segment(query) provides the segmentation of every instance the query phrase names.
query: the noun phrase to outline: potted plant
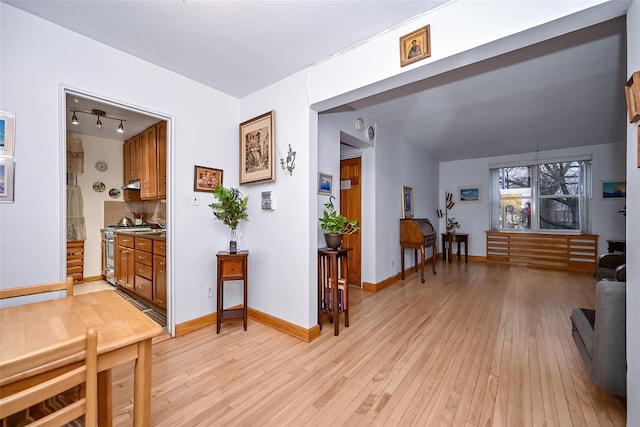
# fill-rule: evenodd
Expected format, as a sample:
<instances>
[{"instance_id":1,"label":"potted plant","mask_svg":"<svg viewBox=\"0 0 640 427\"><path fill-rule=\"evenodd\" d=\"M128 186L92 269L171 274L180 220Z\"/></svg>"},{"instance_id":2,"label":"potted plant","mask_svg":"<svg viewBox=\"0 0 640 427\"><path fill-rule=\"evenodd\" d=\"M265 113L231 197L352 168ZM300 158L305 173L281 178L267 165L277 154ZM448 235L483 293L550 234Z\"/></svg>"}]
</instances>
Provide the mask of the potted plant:
<instances>
[{"instance_id":1,"label":"potted plant","mask_svg":"<svg viewBox=\"0 0 640 427\"><path fill-rule=\"evenodd\" d=\"M452 234L456 232L456 230L460 228L460 224L455 217L450 217L452 218L447 218L447 233L451 233Z\"/></svg>"},{"instance_id":2,"label":"potted plant","mask_svg":"<svg viewBox=\"0 0 640 427\"><path fill-rule=\"evenodd\" d=\"M321 228L324 232L325 239L327 246L332 249L338 249L342 243L344 233L345 234L352 234L358 231L359 227L356 220L349 220L344 216L336 212L333 204L334 196L330 196L328 202L324 204L325 208L322 218L319 218Z\"/></svg>"},{"instance_id":3,"label":"potted plant","mask_svg":"<svg viewBox=\"0 0 640 427\"><path fill-rule=\"evenodd\" d=\"M229 244L229 253L237 253L236 228L241 220L248 220L248 214L247 210L248 196L244 197L240 191L236 188L226 188L219 184L214 191L214 196L217 200L209 205L213 210L215 217L230 227L231 233L231 238Z\"/></svg>"}]
</instances>

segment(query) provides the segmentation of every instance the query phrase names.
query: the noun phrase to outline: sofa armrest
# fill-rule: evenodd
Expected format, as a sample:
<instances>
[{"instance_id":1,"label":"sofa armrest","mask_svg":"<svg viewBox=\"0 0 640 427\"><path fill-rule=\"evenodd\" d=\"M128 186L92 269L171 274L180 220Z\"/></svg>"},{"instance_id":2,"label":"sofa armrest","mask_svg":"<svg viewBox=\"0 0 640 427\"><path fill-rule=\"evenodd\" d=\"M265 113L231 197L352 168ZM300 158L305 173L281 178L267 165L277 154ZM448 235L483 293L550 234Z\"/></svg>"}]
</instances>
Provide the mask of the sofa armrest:
<instances>
[{"instance_id":1,"label":"sofa armrest","mask_svg":"<svg viewBox=\"0 0 640 427\"><path fill-rule=\"evenodd\" d=\"M596 286L596 313L594 329L593 348L591 370L591 375L593 382L608 391L621 396L626 396L626 282L608 281L599 281Z\"/></svg>"},{"instance_id":2,"label":"sofa armrest","mask_svg":"<svg viewBox=\"0 0 640 427\"><path fill-rule=\"evenodd\" d=\"M615 280L618 281L626 282L626 264L623 264L616 268L615 273Z\"/></svg>"}]
</instances>

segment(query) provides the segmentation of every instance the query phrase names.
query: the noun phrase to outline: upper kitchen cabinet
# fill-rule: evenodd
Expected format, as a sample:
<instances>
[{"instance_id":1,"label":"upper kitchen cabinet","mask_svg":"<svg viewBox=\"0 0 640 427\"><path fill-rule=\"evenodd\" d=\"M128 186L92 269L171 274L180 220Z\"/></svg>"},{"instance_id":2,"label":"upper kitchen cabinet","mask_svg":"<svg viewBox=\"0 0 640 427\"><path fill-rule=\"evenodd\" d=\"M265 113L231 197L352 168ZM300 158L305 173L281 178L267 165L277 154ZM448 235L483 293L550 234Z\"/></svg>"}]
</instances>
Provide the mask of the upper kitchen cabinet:
<instances>
[{"instance_id":1,"label":"upper kitchen cabinet","mask_svg":"<svg viewBox=\"0 0 640 427\"><path fill-rule=\"evenodd\" d=\"M167 171L166 162L166 141L167 123L164 120L156 125L157 145L157 153L158 176L157 180L158 190L158 198L162 199L166 198L166 169Z\"/></svg>"},{"instance_id":2,"label":"upper kitchen cabinet","mask_svg":"<svg viewBox=\"0 0 640 427\"><path fill-rule=\"evenodd\" d=\"M140 140L139 135L137 135L124 142L123 147L123 182L125 185L140 180L141 159L140 152ZM123 190L123 196L125 201L140 201L140 191L136 190Z\"/></svg>"},{"instance_id":3,"label":"upper kitchen cabinet","mask_svg":"<svg viewBox=\"0 0 640 427\"><path fill-rule=\"evenodd\" d=\"M157 135L156 126L152 126L140 134L140 142L142 150L140 192L140 197L142 200L157 199L158 195L157 181Z\"/></svg>"},{"instance_id":4,"label":"upper kitchen cabinet","mask_svg":"<svg viewBox=\"0 0 640 427\"><path fill-rule=\"evenodd\" d=\"M166 198L166 132L167 126L166 121L162 121L125 142L123 146L124 170L124 185L134 182L140 182L140 190L124 190L125 201L153 200Z\"/></svg>"}]
</instances>

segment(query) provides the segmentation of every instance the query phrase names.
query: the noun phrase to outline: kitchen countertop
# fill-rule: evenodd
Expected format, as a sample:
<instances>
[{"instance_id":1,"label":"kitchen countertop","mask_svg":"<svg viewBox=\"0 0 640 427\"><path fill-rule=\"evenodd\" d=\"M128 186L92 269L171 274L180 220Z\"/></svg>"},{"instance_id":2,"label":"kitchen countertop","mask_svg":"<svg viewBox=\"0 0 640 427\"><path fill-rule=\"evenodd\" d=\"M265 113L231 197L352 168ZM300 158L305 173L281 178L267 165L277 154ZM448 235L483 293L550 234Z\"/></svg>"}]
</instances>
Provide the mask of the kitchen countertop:
<instances>
[{"instance_id":1,"label":"kitchen countertop","mask_svg":"<svg viewBox=\"0 0 640 427\"><path fill-rule=\"evenodd\" d=\"M147 238L153 240L166 241L166 230L158 231L160 230L150 231L137 231L123 230L121 229L114 232L118 234L136 237Z\"/></svg>"}]
</instances>

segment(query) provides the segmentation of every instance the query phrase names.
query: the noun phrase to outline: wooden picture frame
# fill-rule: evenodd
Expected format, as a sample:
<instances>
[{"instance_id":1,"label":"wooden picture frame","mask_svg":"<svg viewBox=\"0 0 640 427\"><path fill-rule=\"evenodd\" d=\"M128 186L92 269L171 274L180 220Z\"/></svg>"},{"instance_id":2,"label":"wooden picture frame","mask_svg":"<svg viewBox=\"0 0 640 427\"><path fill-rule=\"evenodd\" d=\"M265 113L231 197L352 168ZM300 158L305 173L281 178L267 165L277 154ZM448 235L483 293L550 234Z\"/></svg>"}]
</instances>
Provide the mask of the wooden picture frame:
<instances>
[{"instance_id":1,"label":"wooden picture frame","mask_svg":"<svg viewBox=\"0 0 640 427\"><path fill-rule=\"evenodd\" d=\"M223 184L223 171L224 170L195 165L194 168L194 191L199 192L208 192L213 193L216 187Z\"/></svg>"},{"instance_id":2,"label":"wooden picture frame","mask_svg":"<svg viewBox=\"0 0 640 427\"><path fill-rule=\"evenodd\" d=\"M458 186L458 203L482 203L482 185L472 185L470 186Z\"/></svg>"},{"instance_id":3,"label":"wooden picture frame","mask_svg":"<svg viewBox=\"0 0 640 427\"><path fill-rule=\"evenodd\" d=\"M622 199L626 198L626 180L623 179L619 180L615 180L603 180L601 190L601 198L604 200L613 200Z\"/></svg>"},{"instance_id":4,"label":"wooden picture frame","mask_svg":"<svg viewBox=\"0 0 640 427\"><path fill-rule=\"evenodd\" d=\"M404 36L400 37L400 65L403 67L431 56L430 35L430 24Z\"/></svg>"},{"instance_id":5,"label":"wooden picture frame","mask_svg":"<svg viewBox=\"0 0 640 427\"><path fill-rule=\"evenodd\" d=\"M640 72L634 72L628 81L625 86L625 93L627 106L629 117L629 122L633 123L640 120Z\"/></svg>"},{"instance_id":6,"label":"wooden picture frame","mask_svg":"<svg viewBox=\"0 0 640 427\"><path fill-rule=\"evenodd\" d=\"M333 184L332 183L333 179L333 175L328 174L320 172L318 175L318 194L327 195L332 195Z\"/></svg>"},{"instance_id":7,"label":"wooden picture frame","mask_svg":"<svg viewBox=\"0 0 640 427\"><path fill-rule=\"evenodd\" d=\"M269 112L244 122L240 124L240 184L247 184L271 181L275 181L275 162L274 111Z\"/></svg>"},{"instance_id":8,"label":"wooden picture frame","mask_svg":"<svg viewBox=\"0 0 640 427\"><path fill-rule=\"evenodd\" d=\"M638 168L640 168L640 126L638 126L637 131L638 131L637 146Z\"/></svg>"},{"instance_id":9,"label":"wooden picture frame","mask_svg":"<svg viewBox=\"0 0 640 427\"><path fill-rule=\"evenodd\" d=\"M0 203L14 203L14 191L15 163L15 159L12 157L2 157L0 160Z\"/></svg>"},{"instance_id":10,"label":"wooden picture frame","mask_svg":"<svg viewBox=\"0 0 640 427\"><path fill-rule=\"evenodd\" d=\"M412 187L404 186L402 188L402 204L403 218L413 218L414 213L413 206L413 192Z\"/></svg>"},{"instance_id":11,"label":"wooden picture frame","mask_svg":"<svg viewBox=\"0 0 640 427\"><path fill-rule=\"evenodd\" d=\"M6 156L13 157L14 155L15 122L15 114L11 113L5 112L0 111L0 156Z\"/></svg>"}]
</instances>

